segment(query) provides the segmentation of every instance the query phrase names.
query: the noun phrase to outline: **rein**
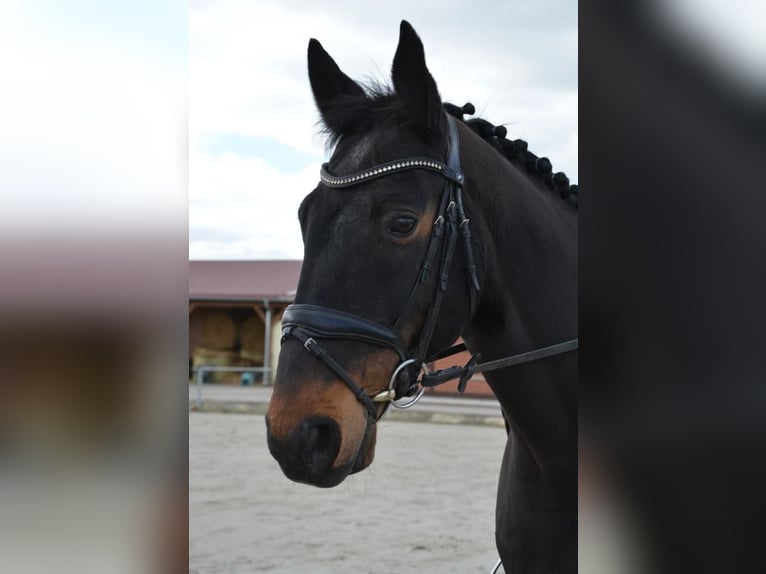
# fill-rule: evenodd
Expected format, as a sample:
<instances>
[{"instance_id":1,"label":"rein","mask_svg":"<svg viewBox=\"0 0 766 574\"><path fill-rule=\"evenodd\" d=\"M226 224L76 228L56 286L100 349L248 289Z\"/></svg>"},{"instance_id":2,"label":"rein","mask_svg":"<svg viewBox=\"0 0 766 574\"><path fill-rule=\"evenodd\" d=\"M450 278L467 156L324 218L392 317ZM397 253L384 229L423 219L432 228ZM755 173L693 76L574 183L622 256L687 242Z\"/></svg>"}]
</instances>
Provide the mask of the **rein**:
<instances>
[{"instance_id":1,"label":"rein","mask_svg":"<svg viewBox=\"0 0 766 574\"><path fill-rule=\"evenodd\" d=\"M478 353L474 354L464 367L456 366L424 375L419 384L424 387L434 387L455 379L459 379L458 392L463 393L468 382L474 374L491 371L527 363L577 350L579 346L579 339L573 339L558 344L483 363L476 363L482 356ZM467 349L466 345L461 343L450 348L429 359L428 362L456 354Z\"/></svg>"},{"instance_id":2,"label":"rein","mask_svg":"<svg viewBox=\"0 0 766 574\"><path fill-rule=\"evenodd\" d=\"M377 404L390 402L396 408L409 408L421 398L427 387L434 387L459 378L458 391L463 394L468 381L474 374L508 367L572 351L578 348L578 339L485 363L477 363L481 356L475 353L465 365L429 373L426 364L440 358L448 357L466 349L464 344L454 346L433 356L427 355L449 279L449 269L459 235L464 248L469 287L471 316L476 311L480 289L473 255L469 222L463 207L461 191L464 181L459 159L459 137L455 120L447 114L449 130L447 142L447 163L428 157L410 157L377 165L371 168L344 176L336 176L329 173L327 164L322 165L320 176L322 184L331 188L347 188L378 178L415 169L436 172L446 180L427 251L409 297L392 329L356 315L317 305L293 304L288 306L283 315L282 343L291 338L296 339L344 382L364 407L370 420L377 421L383 413L378 413ZM392 373L387 388L371 397L318 341L324 339L357 340L392 350L397 353L401 361ZM420 287L431 273L434 263L439 264L435 292L415 347L409 350L398 333L402 323L409 315ZM411 376L411 370L416 368L424 373L420 379ZM441 259L435 263L438 247L443 244Z\"/></svg>"}]
</instances>

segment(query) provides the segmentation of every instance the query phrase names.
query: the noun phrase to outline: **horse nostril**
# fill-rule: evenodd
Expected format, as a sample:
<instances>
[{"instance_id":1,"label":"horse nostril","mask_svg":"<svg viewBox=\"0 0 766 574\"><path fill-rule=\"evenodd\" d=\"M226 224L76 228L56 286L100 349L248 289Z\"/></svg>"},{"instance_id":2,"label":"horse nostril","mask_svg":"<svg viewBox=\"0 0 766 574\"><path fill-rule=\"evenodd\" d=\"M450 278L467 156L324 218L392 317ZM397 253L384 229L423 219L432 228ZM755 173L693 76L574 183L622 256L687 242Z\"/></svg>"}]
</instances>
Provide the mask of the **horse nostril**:
<instances>
[{"instance_id":1,"label":"horse nostril","mask_svg":"<svg viewBox=\"0 0 766 574\"><path fill-rule=\"evenodd\" d=\"M340 448L340 430L338 425L333 419L326 417L318 417L305 420L301 423L300 432L303 446L302 453L302 458L305 465L317 471L329 469L334 461Z\"/></svg>"}]
</instances>

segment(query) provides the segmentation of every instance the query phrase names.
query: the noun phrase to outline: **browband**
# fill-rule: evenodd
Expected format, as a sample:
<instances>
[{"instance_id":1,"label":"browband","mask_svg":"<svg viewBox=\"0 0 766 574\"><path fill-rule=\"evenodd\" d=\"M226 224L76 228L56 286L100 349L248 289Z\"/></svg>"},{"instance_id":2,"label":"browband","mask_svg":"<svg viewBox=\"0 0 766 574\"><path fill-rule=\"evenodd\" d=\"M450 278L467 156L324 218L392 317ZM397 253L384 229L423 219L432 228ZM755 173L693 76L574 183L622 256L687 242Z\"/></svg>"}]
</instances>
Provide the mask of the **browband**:
<instances>
[{"instance_id":1,"label":"browband","mask_svg":"<svg viewBox=\"0 0 766 574\"><path fill-rule=\"evenodd\" d=\"M458 170L452 168L438 160L426 157L412 157L404 160L398 160L376 165L375 167L339 177L334 176L328 172L328 162L322 165L320 171L320 179L325 186L335 188L350 187L365 181L393 174L393 173L417 169L433 171L462 186L464 179L463 174Z\"/></svg>"}]
</instances>

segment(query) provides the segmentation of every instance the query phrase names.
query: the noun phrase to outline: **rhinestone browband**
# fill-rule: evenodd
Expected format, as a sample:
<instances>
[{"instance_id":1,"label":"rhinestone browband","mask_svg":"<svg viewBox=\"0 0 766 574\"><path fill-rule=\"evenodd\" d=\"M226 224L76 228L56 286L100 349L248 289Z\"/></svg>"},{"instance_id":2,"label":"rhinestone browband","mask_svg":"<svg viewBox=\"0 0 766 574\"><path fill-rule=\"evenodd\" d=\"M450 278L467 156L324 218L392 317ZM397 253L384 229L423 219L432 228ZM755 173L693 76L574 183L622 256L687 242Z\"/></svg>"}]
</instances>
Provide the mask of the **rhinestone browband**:
<instances>
[{"instance_id":1,"label":"rhinestone browband","mask_svg":"<svg viewBox=\"0 0 766 574\"><path fill-rule=\"evenodd\" d=\"M352 186L369 180L399 172L414 169L423 169L437 172L444 177L462 185L464 180L463 174L450 168L445 164L435 159L424 157L412 157L376 165L372 168L344 176L338 177L329 173L327 163L323 164L320 170L320 179L324 185L335 188Z\"/></svg>"}]
</instances>

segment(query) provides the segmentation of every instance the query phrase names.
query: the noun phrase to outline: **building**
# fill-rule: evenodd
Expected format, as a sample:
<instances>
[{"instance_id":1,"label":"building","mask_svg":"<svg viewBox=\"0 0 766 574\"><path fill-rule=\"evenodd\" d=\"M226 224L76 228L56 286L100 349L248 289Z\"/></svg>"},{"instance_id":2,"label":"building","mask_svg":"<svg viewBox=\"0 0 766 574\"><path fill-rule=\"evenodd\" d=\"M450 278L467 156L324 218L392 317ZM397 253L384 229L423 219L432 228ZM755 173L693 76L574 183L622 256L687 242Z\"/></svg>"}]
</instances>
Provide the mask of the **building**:
<instances>
[{"instance_id":1,"label":"building","mask_svg":"<svg viewBox=\"0 0 766 574\"><path fill-rule=\"evenodd\" d=\"M230 371L213 371L206 374L206 381L228 384L251 384L255 382L271 383L279 354L282 312L293 300L298 282L302 262L293 260L263 261L189 261L189 346L190 370L202 366L252 368L252 372ZM476 375L466 388L466 395L479 396L492 396L491 391L481 375ZM438 361L432 368L444 368L458 364L465 364L470 357L466 352L456 356ZM428 393L457 394L457 381L452 381L437 388L428 389Z\"/></svg>"},{"instance_id":2,"label":"building","mask_svg":"<svg viewBox=\"0 0 766 574\"><path fill-rule=\"evenodd\" d=\"M208 381L234 384L259 380L268 383L272 381L279 349L281 315L287 305L293 300L302 262L298 261L189 261L189 345L190 367L209 365L224 367L251 367L262 370L254 373L224 372L212 372L208 374Z\"/></svg>"}]
</instances>

